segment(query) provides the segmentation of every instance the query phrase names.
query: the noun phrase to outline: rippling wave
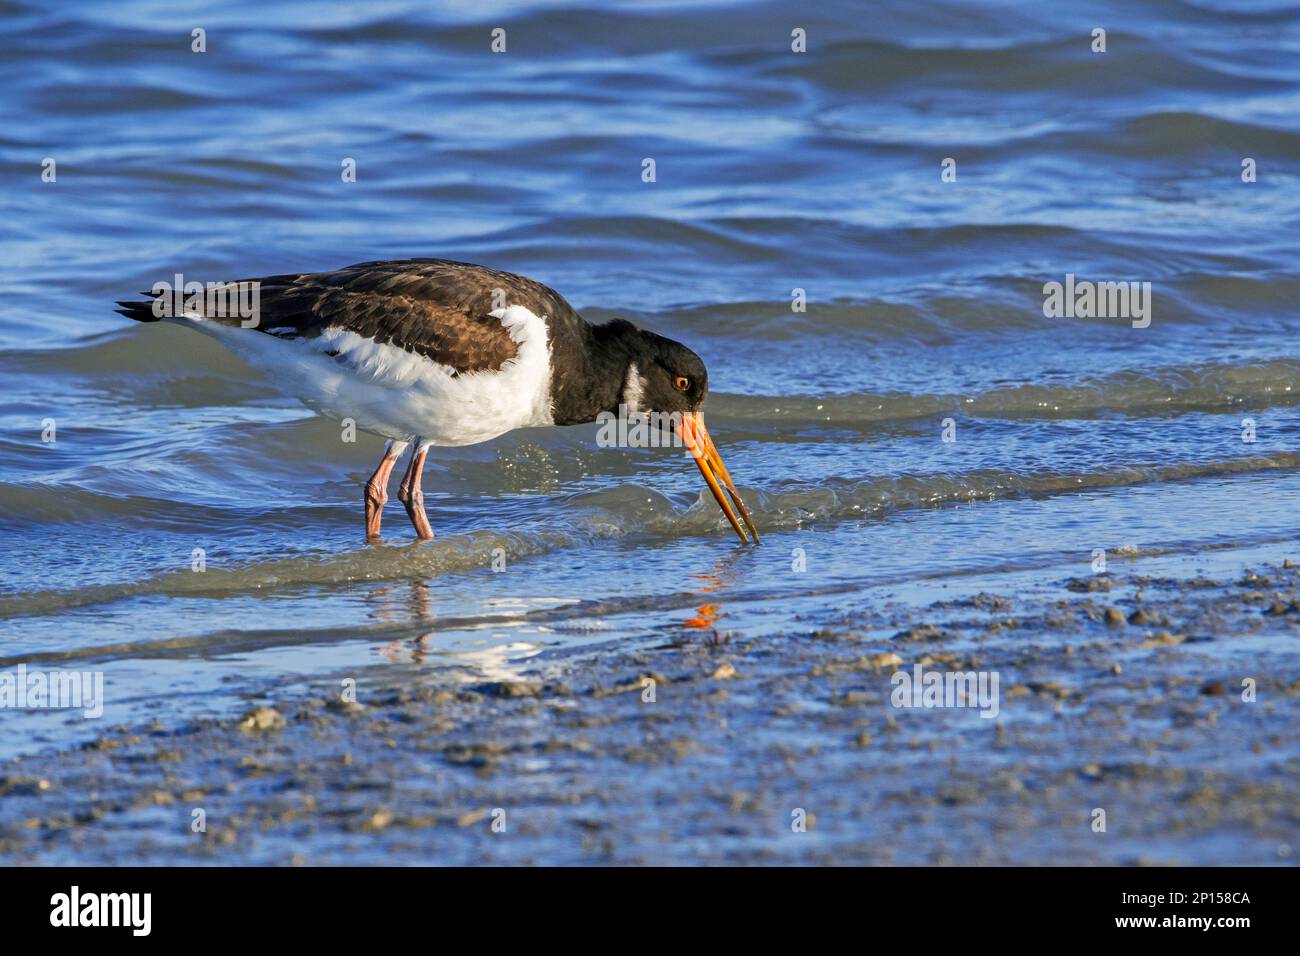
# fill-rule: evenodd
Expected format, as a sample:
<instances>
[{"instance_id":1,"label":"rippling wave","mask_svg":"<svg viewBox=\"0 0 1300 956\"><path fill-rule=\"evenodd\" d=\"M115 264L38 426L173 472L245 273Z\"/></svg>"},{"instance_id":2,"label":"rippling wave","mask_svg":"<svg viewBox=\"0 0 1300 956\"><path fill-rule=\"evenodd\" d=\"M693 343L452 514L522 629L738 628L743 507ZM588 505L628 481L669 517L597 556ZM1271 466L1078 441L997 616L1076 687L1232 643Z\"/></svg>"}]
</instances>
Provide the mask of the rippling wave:
<instances>
[{"instance_id":1,"label":"rippling wave","mask_svg":"<svg viewBox=\"0 0 1300 956\"><path fill-rule=\"evenodd\" d=\"M685 511L671 500L642 488L622 488L576 496L568 501L570 528L502 534L483 531L450 536L417 546L374 547L321 557L286 557L228 568L211 568L198 575L187 569L164 573L139 582L0 595L0 617L34 614L142 596L195 596L312 585L340 585L363 581L419 579L490 565L497 549L517 560L590 544L595 539L645 533L656 535L715 534L723 527L704 494ZM1218 476L1300 468L1299 452L1207 463L1136 464L1127 468L1089 473L1046 472L1029 474L983 471L960 474L914 475L857 480L831 479L819 487L743 488L761 532L797 529L815 520L879 518L907 509L955 502L1049 495ZM0 488L0 501L14 490ZM40 501L28 500L28 507L40 507Z\"/></svg>"}]
</instances>

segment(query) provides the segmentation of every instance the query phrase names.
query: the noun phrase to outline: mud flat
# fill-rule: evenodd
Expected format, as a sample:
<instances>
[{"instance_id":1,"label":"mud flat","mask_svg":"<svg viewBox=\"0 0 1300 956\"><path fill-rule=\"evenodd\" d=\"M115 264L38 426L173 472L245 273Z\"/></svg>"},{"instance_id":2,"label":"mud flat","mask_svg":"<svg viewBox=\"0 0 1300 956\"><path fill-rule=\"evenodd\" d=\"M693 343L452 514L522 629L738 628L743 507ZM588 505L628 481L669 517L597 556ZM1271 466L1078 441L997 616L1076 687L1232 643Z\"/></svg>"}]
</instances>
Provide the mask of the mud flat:
<instances>
[{"instance_id":1,"label":"mud flat","mask_svg":"<svg viewBox=\"0 0 1300 956\"><path fill-rule=\"evenodd\" d=\"M519 679L485 682L449 667L358 688L356 703L341 699L338 681L283 686L249 703L238 719L109 728L85 747L0 764L0 857L5 863L324 864L657 864L760 863L1033 864L1292 864L1300 847L1300 573L1288 562L1254 568L1234 579L1166 578L1120 573L1061 579L1050 597L983 592L920 606L843 600L811 622L758 638L732 634L705 615L686 627L649 629L644 639L543 652L530 660ZM929 671L997 675L997 717L981 716L980 707L896 707L894 672Z\"/></svg>"}]
</instances>

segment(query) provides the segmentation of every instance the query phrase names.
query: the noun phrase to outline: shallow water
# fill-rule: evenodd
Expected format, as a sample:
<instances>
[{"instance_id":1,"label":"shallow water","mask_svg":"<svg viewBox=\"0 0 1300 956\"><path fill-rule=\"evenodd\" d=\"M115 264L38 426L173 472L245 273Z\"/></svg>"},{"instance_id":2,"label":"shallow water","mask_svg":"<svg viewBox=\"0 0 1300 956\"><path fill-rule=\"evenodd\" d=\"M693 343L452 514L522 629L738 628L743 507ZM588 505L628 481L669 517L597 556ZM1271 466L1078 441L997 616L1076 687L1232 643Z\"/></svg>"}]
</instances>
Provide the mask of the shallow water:
<instances>
[{"instance_id":1,"label":"shallow water","mask_svg":"<svg viewBox=\"0 0 1300 956\"><path fill-rule=\"evenodd\" d=\"M1085 574L1098 548L1124 562L1159 553L1188 564L1209 545L1251 549L1296 539L1300 474L1300 188L1300 11L1274 3L954 4L608 4L598 12L562 3L497 3L457 12L404 2L323 8L264 2L193 14L179 4L0 4L5 222L0 227L0 665L99 668L108 678L105 722L234 710L255 685L372 669L468 666L493 674L550 648L680 627L705 604L722 608L717 626L753 636L868 603L885 583L927 595L961 574ZM382 547L362 543L360 488L383 444L364 434L354 444L211 342L182 330L130 324L111 305L175 273L212 281L404 256L446 256L518 271L551 284L592 320L622 315L689 342L710 364L709 424L765 535L761 549L739 549L681 453L597 448L594 427L515 433L483 446L435 451L426 469L427 506L439 539L417 545L393 502ZM1043 286L1065 277L1152 283L1152 323L1043 317ZM0 718L0 754L64 745L95 731L86 721L6 710ZM1089 52L1092 27L1108 27L1108 52ZM808 30L809 53L789 52L794 26ZM507 28L507 54L488 52L495 26ZM206 28L208 53L190 53L190 30ZM1257 160L1258 182L1241 182L1242 158ZM943 158L957 159L957 182L940 182ZM342 158L357 160L357 182L340 181ZM57 182L40 180L45 156L57 160ZM656 182L641 182L643 158L656 159ZM791 311L793 289L806 290L807 312Z\"/></svg>"}]
</instances>

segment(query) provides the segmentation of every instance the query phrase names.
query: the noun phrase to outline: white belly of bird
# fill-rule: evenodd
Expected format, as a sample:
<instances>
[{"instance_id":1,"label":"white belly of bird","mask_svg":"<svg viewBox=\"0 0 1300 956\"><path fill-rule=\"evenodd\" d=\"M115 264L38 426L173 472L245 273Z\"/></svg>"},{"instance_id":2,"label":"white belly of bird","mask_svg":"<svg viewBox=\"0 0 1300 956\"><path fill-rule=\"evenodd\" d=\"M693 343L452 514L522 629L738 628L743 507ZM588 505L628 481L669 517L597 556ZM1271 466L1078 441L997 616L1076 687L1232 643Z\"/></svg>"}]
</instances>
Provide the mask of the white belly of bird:
<instances>
[{"instance_id":1,"label":"white belly of bird","mask_svg":"<svg viewBox=\"0 0 1300 956\"><path fill-rule=\"evenodd\" d=\"M339 421L353 420L358 428L396 440L423 439L426 444L445 446L477 444L518 428L553 424L550 391L550 353L545 322L526 308L518 305L492 312L519 346L517 355L498 370L459 373L422 356L336 327L326 328L318 338L286 339L251 329L235 328L189 316L191 326L210 334L271 378L279 387L317 411Z\"/></svg>"}]
</instances>

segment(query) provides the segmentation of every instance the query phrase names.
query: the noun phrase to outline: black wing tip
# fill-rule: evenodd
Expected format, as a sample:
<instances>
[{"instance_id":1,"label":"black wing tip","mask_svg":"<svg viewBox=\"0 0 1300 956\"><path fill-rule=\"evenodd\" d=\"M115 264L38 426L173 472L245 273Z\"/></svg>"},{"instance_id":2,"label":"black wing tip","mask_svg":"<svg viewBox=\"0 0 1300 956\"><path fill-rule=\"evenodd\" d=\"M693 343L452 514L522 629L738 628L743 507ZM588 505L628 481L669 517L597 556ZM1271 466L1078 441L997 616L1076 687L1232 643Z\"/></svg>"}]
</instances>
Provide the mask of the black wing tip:
<instances>
[{"instance_id":1,"label":"black wing tip","mask_svg":"<svg viewBox=\"0 0 1300 956\"><path fill-rule=\"evenodd\" d=\"M127 301L120 300L115 303L119 307L113 311L139 322L155 322L160 321L161 317L155 314L152 302Z\"/></svg>"}]
</instances>

